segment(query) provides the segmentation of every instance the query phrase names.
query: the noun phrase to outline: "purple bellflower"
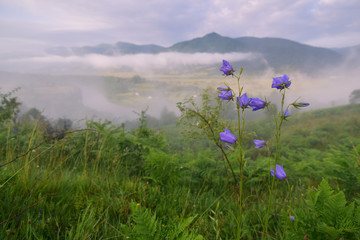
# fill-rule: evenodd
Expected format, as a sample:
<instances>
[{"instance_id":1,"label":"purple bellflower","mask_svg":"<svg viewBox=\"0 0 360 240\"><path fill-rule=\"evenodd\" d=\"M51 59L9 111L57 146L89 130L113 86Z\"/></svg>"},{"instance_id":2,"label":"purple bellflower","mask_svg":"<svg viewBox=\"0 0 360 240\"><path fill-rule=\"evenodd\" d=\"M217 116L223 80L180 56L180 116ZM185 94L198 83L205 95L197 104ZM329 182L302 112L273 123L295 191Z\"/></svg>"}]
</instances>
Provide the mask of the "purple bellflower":
<instances>
[{"instance_id":1,"label":"purple bellflower","mask_svg":"<svg viewBox=\"0 0 360 240\"><path fill-rule=\"evenodd\" d=\"M221 86L216 88L218 89L216 90L223 91L227 91L231 90L230 87L226 86Z\"/></svg>"},{"instance_id":2,"label":"purple bellflower","mask_svg":"<svg viewBox=\"0 0 360 240\"><path fill-rule=\"evenodd\" d=\"M234 148L231 146L227 144L226 143L225 147L230 150L233 151L234 151Z\"/></svg>"},{"instance_id":3,"label":"purple bellflower","mask_svg":"<svg viewBox=\"0 0 360 240\"><path fill-rule=\"evenodd\" d=\"M268 104L267 102L258 98L251 98L251 100L249 104L248 105L254 109L251 111L257 111L257 110L265 108Z\"/></svg>"},{"instance_id":4,"label":"purple bellflower","mask_svg":"<svg viewBox=\"0 0 360 240\"><path fill-rule=\"evenodd\" d=\"M285 180L286 176L286 174L284 170L283 171L283 166L281 166L277 164L276 166L275 177L279 179L280 180ZM272 176L274 176L274 171L272 168L270 171Z\"/></svg>"},{"instance_id":5,"label":"purple bellflower","mask_svg":"<svg viewBox=\"0 0 360 240\"><path fill-rule=\"evenodd\" d=\"M237 98L237 103L239 104L240 108L244 108L243 109L247 108L252 99L247 97L247 94L246 93L244 94L241 96L240 95L240 100L238 96Z\"/></svg>"},{"instance_id":6,"label":"purple bellflower","mask_svg":"<svg viewBox=\"0 0 360 240\"><path fill-rule=\"evenodd\" d=\"M255 148L260 148L264 147L266 143L265 142L264 140L254 140L255 146Z\"/></svg>"},{"instance_id":7,"label":"purple bellflower","mask_svg":"<svg viewBox=\"0 0 360 240\"><path fill-rule=\"evenodd\" d=\"M224 74L224 75L228 76L229 75L233 75L234 71L234 70L228 61L224 60L223 59L223 64L221 68L220 67L220 72L221 70Z\"/></svg>"},{"instance_id":8,"label":"purple bellflower","mask_svg":"<svg viewBox=\"0 0 360 240\"><path fill-rule=\"evenodd\" d=\"M287 88L291 85L291 81L289 81L289 78L286 74L281 77L277 77L273 78L272 88L275 88L281 90L285 88Z\"/></svg>"},{"instance_id":9,"label":"purple bellflower","mask_svg":"<svg viewBox=\"0 0 360 240\"><path fill-rule=\"evenodd\" d=\"M231 90L223 90L225 91L220 91L222 92L218 95L221 99L225 100L229 100L233 99L233 95Z\"/></svg>"},{"instance_id":10,"label":"purple bellflower","mask_svg":"<svg viewBox=\"0 0 360 240\"><path fill-rule=\"evenodd\" d=\"M291 221L294 221L295 219L295 217L293 216L291 216L289 217Z\"/></svg>"},{"instance_id":11,"label":"purple bellflower","mask_svg":"<svg viewBox=\"0 0 360 240\"><path fill-rule=\"evenodd\" d=\"M229 132L231 131L226 128L225 127L225 132L222 132L218 135L220 135L220 141L227 143L235 143L237 139L231 132Z\"/></svg>"},{"instance_id":12,"label":"purple bellflower","mask_svg":"<svg viewBox=\"0 0 360 240\"><path fill-rule=\"evenodd\" d=\"M290 105L292 105L296 108L305 107L309 106L310 104L311 103L299 102L295 102Z\"/></svg>"},{"instance_id":13,"label":"purple bellflower","mask_svg":"<svg viewBox=\"0 0 360 240\"><path fill-rule=\"evenodd\" d=\"M281 116L281 118L285 119L290 115L289 110L284 110L284 111Z\"/></svg>"}]
</instances>

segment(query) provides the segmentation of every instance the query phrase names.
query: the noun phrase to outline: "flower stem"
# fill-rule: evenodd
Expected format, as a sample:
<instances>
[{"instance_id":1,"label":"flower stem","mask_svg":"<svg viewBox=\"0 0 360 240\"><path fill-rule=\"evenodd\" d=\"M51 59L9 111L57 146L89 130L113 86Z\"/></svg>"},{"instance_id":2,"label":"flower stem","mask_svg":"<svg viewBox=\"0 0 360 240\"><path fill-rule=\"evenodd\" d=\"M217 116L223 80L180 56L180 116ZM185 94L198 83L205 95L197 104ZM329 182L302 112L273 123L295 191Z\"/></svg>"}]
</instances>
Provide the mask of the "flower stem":
<instances>
[{"instance_id":1,"label":"flower stem","mask_svg":"<svg viewBox=\"0 0 360 240\"><path fill-rule=\"evenodd\" d=\"M242 207L243 181L243 173L244 169L243 152L242 146L243 134L243 130L245 122L244 109L242 109L242 116L243 118L241 120L240 111L240 107L239 102L235 101L237 107L238 123L238 132L239 138L238 142L239 150L239 158L238 158L240 170L240 176L239 197L239 213L238 224L237 235L237 239L241 239L242 218ZM237 77L237 82L239 95L239 99L242 93L243 87L240 87L240 77L242 72L242 68L241 67L239 74L240 75L235 77Z\"/></svg>"},{"instance_id":2,"label":"flower stem","mask_svg":"<svg viewBox=\"0 0 360 240\"><path fill-rule=\"evenodd\" d=\"M285 230L284 233L286 238L287 234L289 226L289 222L291 221L290 219L291 213L292 197L292 193L293 189L290 185L288 179L286 179L287 185L288 185L289 193L289 204L287 213L288 213L286 224Z\"/></svg>"},{"instance_id":3,"label":"flower stem","mask_svg":"<svg viewBox=\"0 0 360 240\"><path fill-rule=\"evenodd\" d=\"M274 187L276 170L276 166L278 162L280 155L280 147L281 127L284 119L282 118L283 110L284 110L285 96L286 89L285 88L282 94L281 109L277 116L274 110L274 115L276 127L275 138L276 136L276 148L274 166L274 176L272 179L270 188L269 193L269 198L267 210L265 220L265 224L261 239L263 240L266 234L267 234L270 211L272 204L272 198Z\"/></svg>"}]
</instances>

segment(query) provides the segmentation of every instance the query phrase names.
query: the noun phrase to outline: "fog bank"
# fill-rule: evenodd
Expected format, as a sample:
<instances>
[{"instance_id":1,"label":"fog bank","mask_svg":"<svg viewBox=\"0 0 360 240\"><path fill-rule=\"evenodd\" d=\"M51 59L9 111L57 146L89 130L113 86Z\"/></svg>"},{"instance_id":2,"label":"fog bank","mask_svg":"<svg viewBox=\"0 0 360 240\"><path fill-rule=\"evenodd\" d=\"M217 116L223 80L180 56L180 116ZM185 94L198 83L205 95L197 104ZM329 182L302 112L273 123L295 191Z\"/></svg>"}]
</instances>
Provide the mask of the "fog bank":
<instances>
[{"instance_id":1,"label":"fog bank","mask_svg":"<svg viewBox=\"0 0 360 240\"><path fill-rule=\"evenodd\" d=\"M65 117L73 119L98 118L105 118L118 122L134 119L138 117L134 112L139 112L149 107L148 113L157 117L162 109L166 108L171 111L176 111L176 101L181 101L183 96L187 96L199 91L200 88L213 87L227 83L231 85L235 83L235 79L223 76L219 70L223 59L233 62L244 61L252 61L266 67L268 63L258 54L229 53L225 54L195 53L194 54L169 52L156 54L141 54L114 56L93 55L63 57L51 55L32 56L11 58L1 57L0 62L0 83L2 92L18 87L22 88L16 93L25 108L35 107L51 118ZM292 82L288 95L288 104L301 97L300 100L311 104L308 110L347 104L350 93L355 89L360 89L359 69L357 60L358 56L352 56L334 69L324 69L314 76L298 71L279 73L268 67L256 75L248 75L245 67L242 82L245 86L244 91L248 92L251 97L268 97L276 99L279 95L277 90L271 89L272 78L285 74L289 75ZM117 97L120 93L115 92L113 96L109 96L108 91L104 85L106 76L115 76L115 80L121 85L121 79L116 80L117 75L131 77L137 74L147 80L141 85L142 89L138 89L136 84L129 86L127 92L121 92L126 103L119 105L110 97ZM208 69L216 75L209 77ZM160 86L156 81L162 79ZM198 81L205 83L199 86ZM235 64L233 68L240 69ZM187 75L181 76L184 71ZM137 104L127 104L133 102ZM149 90L144 89L148 86Z\"/></svg>"}]
</instances>

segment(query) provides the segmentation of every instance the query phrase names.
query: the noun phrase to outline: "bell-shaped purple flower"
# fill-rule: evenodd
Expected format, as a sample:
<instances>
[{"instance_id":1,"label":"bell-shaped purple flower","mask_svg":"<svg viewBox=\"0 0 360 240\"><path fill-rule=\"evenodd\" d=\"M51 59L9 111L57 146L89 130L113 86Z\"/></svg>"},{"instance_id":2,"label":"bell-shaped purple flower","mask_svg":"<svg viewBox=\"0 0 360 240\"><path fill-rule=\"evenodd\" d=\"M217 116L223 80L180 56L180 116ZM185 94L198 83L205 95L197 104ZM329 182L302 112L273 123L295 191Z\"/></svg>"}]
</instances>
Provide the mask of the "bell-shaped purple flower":
<instances>
[{"instance_id":1,"label":"bell-shaped purple flower","mask_svg":"<svg viewBox=\"0 0 360 240\"><path fill-rule=\"evenodd\" d=\"M280 180L285 180L286 176L286 174L284 170L283 171L283 166L281 166L277 164L276 166L275 177L279 179ZM274 171L272 168L270 171L272 176L274 176Z\"/></svg>"},{"instance_id":2,"label":"bell-shaped purple flower","mask_svg":"<svg viewBox=\"0 0 360 240\"><path fill-rule=\"evenodd\" d=\"M287 88L291 85L291 81L289 81L289 77L286 74L281 77L277 77L273 78L272 87L273 88L275 88L281 90L285 88Z\"/></svg>"},{"instance_id":3,"label":"bell-shaped purple flower","mask_svg":"<svg viewBox=\"0 0 360 240\"><path fill-rule=\"evenodd\" d=\"M244 94L241 96L240 95L240 100L238 96L237 98L237 103L239 104L240 108L244 108L243 109L247 108L250 102L251 102L251 98L248 98L246 93Z\"/></svg>"},{"instance_id":4,"label":"bell-shaped purple flower","mask_svg":"<svg viewBox=\"0 0 360 240\"><path fill-rule=\"evenodd\" d=\"M289 110L284 110L284 111L281 116L281 118L285 119L290 115Z\"/></svg>"},{"instance_id":5,"label":"bell-shaped purple flower","mask_svg":"<svg viewBox=\"0 0 360 240\"><path fill-rule=\"evenodd\" d=\"M291 216L289 217L291 221L295 221L295 217L293 216Z\"/></svg>"},{"instance_id":6,"label":"bell-shaped purple flower","mask_svg":"<svg viewBox=\"0 0 360 240\"><path fill-rule=\"evenodd\" d=\"M225 147L230 150L233 151L234 151L234 148L231 146L227 144L226 143Z\"/></svg>"},{"instance_id":7,"label":"bell-shaped purple flower","mask_svg":"<svg viewBox=\"0 0 360 240\"><path fill-rule=\"evenodd\" d=\"M309 106L310 104L311 103L299 102L295 102L290 105L292 105L296 108L305 107Z\"/></svg>"},{"instance_id":8,"label":"bell-shaped purple flower","mask_svg":"<svg viewBox=\"0 0 360 240\"><path fill-rule=\"evenodd\" d=\"M223 91L227 91L231 90L230 87L226 86L221 86L216 88L218 89L216 90Z\"/></svg>"},{"instance_id":9,"label":"bell-shaped purple flower","mask_svg":"<svg viewBox=\"0 0 360 240\"><path fill-rule=\"evenodd\" d=\"M229 132L231 131L226 128L225 127L225 132L222 132L218 135L220 135L220 141L227 143L235 143L237 139L231 132Z\"/></svg>"},{"instance_id":10,"label":"bell-shaped purple flower","mask_svg":"<svg viewBox=\"0 0 360 240\"><path fill-rule=\"evenodd\" d=\"M218 95L221 99L225 100L229 100L233 99L233 95L231 90L223 90L225 91L220 91L222 92Z\"/></svg>"},{"instance_id":11,"label":"bell-shaped purple flower","mask_svg":"<svg viewBox=\"0 0 360 240\"><path fill-rule=\"evenodd\" d=\"M265 142L264 140L254 140L255 146L255 148L260 148L264 147L266 143Z\"/></svg>"},{"instance_id":12,"label":"bell-shaped purple flower","mask_svg":"<svg viewBox=\"0 0 360 240\"><path fill-rule=\"evenodd\" d=\"M228 76L229 75L233 75L234 71L234 70L228 61L224 60L223 59L223 64L221 68L220 67L220 72L221 70L224 74L224 75Z\"/></svg>"},{"instance_id":13,"label":"bell-shaped purple flower","mask_svg":"<svg viewBox=\"0 0 360 240\"><path fill-rule=\"evenodd\" d=\"M248 105L254 109L251 111L256 111L260 109L262 109L266 107L268 103L265 101L261 99L257 98L251 98L251 100L249 104Z\"/></svg>"}]
</instances>

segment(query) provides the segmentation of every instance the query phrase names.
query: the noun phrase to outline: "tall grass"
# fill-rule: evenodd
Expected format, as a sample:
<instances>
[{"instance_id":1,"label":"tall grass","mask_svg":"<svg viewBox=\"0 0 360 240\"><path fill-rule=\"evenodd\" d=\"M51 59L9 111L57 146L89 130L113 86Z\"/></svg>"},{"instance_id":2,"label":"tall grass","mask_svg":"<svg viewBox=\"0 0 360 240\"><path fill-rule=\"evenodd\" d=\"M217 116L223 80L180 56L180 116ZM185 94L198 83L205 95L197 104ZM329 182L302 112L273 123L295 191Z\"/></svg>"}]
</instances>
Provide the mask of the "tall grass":
<instances>
[{"instance_id":1,"label":"tall grass","mask_svg":"<svg viewBox=\"0 0 360 240\"><path fill-rule=\"evenodd\" d=\"M200 138L185 148L177 149L184 137L173 133L180 130L173 125L163 133L145 126L140 129L127 131L108 122L88 122L86 129L69 131L62 139L46 136L43 127L36 122L31 123L5 126L0 129L0 151L1 155L0 170L0 239L235 239L239 212L232 210L237 209L238 201L231 179L225 176L231 171L209 142ZM359 192L360 180L359 169L360 135L352 131L357 128L356 121L334 126L334 130L345 134L328 144L332 146L324 150L310 147L314 138L321 142L323 132L312 131L312 139L303 133L314 129L321 129L349 113L356 115L360 105L354 106L327 110L332 117L331 121L318 121L325 113L312 112L294 117L294 123L285 125L282 137L286 140L282 150L282 162L288 166L288 180L294 187L291 198L295 221L289 221L286 213L290 195L288 187L282 184L274 187L274 195L282 197L274 201L268 224L268 239L302 239L306 236L310 239L359 239L360 223ZM242 239L259 239L262 233L263 220L267 210L268 194L268 160L266 151L256 152L249 148L246 154L247 167L244 173L244 202ZM260 122L251 122L243 140L245 147L251 144L249 135L257 134L256 129L266 127ZM342 220L334 220L333 216L342 216ZM310 121L305 127L301 125L303 121ZM229 158L230 162L235 163L237 159ZM320 183L324 177L328 183ZM324 132L330 136L334 132Z\"/></svg>"}]
</instances>

